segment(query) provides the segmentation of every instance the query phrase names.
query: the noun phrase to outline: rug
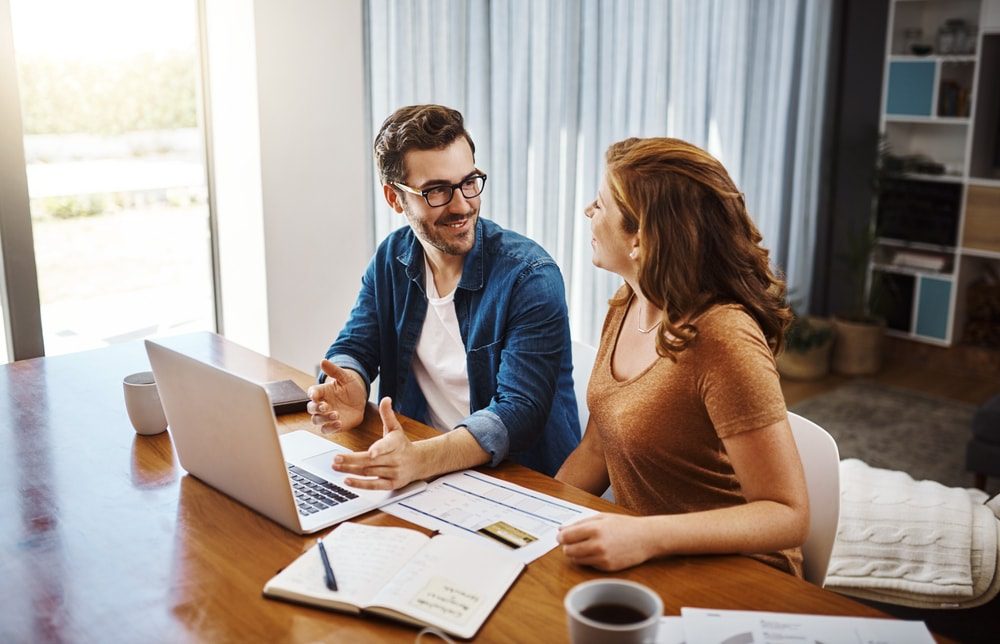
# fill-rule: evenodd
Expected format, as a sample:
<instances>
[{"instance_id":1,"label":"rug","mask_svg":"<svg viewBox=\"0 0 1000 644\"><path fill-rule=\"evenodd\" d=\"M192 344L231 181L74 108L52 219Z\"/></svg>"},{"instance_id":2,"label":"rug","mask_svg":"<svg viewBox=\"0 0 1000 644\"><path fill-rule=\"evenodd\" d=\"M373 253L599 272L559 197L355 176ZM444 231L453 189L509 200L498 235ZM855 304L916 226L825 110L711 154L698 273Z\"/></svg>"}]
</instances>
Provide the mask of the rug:
<instances>
[{"instance_id":1,"label":"rug","mask_svg":"<svg viewBox=\"0 0 1000 644\"><path fill-rule=\"evenodd\" d=\"M841 459L857 458L874 467L904 471L917 480L930 479L952 487L972 487L973 475L965 470L965 449L971 434L971 422L976 405L931 397L910 391L865 381L856 381L791 406L790 410L813 421L828 431L837 442Z\"/></svg>"}]
</instances>

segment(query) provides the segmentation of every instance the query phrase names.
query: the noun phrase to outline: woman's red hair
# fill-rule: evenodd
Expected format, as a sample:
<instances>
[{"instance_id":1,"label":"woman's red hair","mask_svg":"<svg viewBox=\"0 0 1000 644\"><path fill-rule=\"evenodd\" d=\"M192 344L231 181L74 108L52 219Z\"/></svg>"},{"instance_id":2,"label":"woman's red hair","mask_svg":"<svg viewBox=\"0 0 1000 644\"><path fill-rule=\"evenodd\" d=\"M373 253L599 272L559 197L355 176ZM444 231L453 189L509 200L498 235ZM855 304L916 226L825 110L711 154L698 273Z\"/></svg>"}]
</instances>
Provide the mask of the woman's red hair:
<instances>
[{"instance_id":1,"label":"woman's red hair","mask_svg":"<svg viewBox=\"0 0 1000 644\"><path fill-rule=\"evenodd\" d=\"M770 268L767 250L760 245L762 237L747 212L744 199L721 163L702 149L676 138L631 138L611 145L606 154L608 182L614 199L623 214L626 233L639 233L639 287L652 304L666 312L657 336L657 351L661 356L675 358L697 334L697 327L690 322L714 304L735 303L743 306L759 324L773 352L781 350L785 330L793 317L786 303L786 285ZM631 295L630 291L610 304L623 305Z\"/></svg>"}]
</instances>

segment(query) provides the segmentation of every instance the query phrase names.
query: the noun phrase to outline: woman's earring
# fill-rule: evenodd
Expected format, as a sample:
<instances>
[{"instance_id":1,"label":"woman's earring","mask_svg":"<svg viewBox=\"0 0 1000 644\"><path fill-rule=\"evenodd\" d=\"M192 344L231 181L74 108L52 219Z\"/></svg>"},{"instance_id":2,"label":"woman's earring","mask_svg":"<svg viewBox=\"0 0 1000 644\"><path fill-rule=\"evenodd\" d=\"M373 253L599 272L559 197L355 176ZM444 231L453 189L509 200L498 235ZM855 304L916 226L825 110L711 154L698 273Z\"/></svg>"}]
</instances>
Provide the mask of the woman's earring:
<instances>
[{"instance_id":1,"label":"woman's earring","mask_svg":"<svg viewBox=\"0 0 1000 644\"><path fill-rule=\"evenodd\" d=\"M629 254L630 259L635 260L637 259L638 255L638 250L634 247L631 252Z\"/></svg>"}]
</instances>

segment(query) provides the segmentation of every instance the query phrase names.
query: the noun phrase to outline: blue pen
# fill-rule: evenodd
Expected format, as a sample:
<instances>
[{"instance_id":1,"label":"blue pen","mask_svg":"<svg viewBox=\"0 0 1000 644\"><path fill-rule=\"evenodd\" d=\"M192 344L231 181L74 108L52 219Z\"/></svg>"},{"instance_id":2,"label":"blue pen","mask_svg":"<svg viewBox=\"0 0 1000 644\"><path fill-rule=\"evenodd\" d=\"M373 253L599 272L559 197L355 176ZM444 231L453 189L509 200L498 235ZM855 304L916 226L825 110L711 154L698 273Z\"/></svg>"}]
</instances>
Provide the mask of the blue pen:
<instances>
[{"instance_id":1,"label":"blue pen","mask_svg":"<svg viewBox=\"0 0 1000 644\"><path fill-rule=\"evenodd\" d=\"M325 579L327 588L332 591L338 591L338 588L335 576L329 561L325 547L322 539L317 540L319 550L325 573Z\"/></svg>"}]
</instances>

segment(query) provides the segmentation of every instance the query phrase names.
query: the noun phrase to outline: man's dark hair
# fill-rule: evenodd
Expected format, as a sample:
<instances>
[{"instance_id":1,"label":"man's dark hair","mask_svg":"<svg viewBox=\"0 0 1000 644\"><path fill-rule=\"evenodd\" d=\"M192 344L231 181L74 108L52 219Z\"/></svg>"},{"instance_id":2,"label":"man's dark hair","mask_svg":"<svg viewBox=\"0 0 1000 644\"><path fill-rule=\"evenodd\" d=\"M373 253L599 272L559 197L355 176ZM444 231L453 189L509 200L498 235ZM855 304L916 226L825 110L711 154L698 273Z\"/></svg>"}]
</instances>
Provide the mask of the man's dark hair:
<instances>
[{"instance_id":1,"label":"man's dark hair","mask_svg":"<svg viewBox=\"0 0 1000 644\"><path fill-rule=\"evenodd\" d=\"M374 141L374 157L382 183L404 182L406 171L404 164L404 156L411 150L435 150L447 147L460 137L464 136L474 156L476 147L471 137L464 127L463 116L456 110L439 105L430 104L409 106L398 109L384 121Z\"/></svg>"}]
</instances>

